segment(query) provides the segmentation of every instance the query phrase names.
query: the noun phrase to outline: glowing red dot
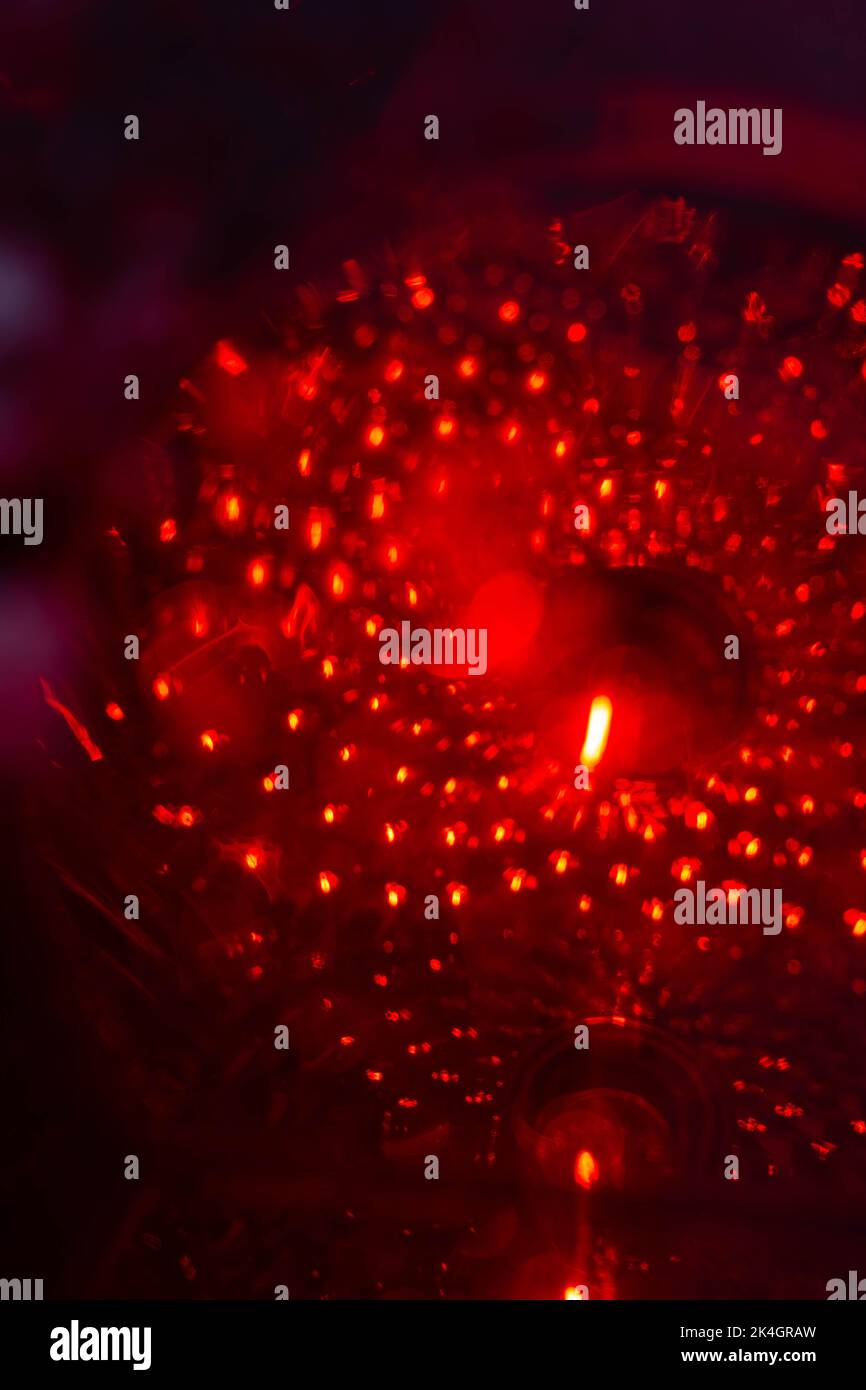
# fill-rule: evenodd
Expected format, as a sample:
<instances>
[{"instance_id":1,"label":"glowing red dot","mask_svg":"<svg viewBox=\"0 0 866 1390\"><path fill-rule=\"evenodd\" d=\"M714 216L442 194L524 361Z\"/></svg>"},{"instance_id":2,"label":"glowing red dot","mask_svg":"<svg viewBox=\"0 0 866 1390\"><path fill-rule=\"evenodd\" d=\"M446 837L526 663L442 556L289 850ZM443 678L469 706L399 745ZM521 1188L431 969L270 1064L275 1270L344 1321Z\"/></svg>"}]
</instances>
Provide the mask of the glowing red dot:
<instances>
[{"instance_id":1,"label":"glowing red dot","mask_svg":"<svg viewBox=\"0 0 866 1390\"><path fill-rule=\"evenodd\" d=\"M375 448L380 446L384 440L385 436L385 430L379 425L372 425L367 432L367 441L370 446Z\"/></svg>"},{"instance_id":2,"label":"glowing red dot","mask_svg":"<svg viewBox=\"0 0 866 1390\"><path fill-rule=\"evenodd\" d=\"M115 702L110 702L106 707L105 711L109 718L115 721L121 721L125 717L123 709Z\"/></svg>"},{"instance_id":3,"label":"glowing red dot","mask_svg":"<svg viewBox=\"0 0 866 1390\"><path fill-rule=\"evenodd\" d=\"M800 377L803 372L803 364L801 360L795 356L788 356L782 361L780 372L784 379L795 379Z\"/></svg>"},{"instance_id":4,"label":"glowing red dot","mask_svg":"<svg viewBox=\"0 0 866 1390\"><path fill-rule=\"evenodd\" d=\"M510 300L502 303L499 307L498 313L501 320L507 323L515 322L520 317L520 306L516 301Z\"/></svg>"},{"instance_id":5,"label":"glowing red dot","mask_svg":"<svg viewBox=\"0 0 866 1390\"><path fill-rule=\"evenodd\" d=\"M177 526L175 520L171 518L167 518L161 523L160 530L160 540L165 543L169 542L175 538L177 534Z\"/></svg>"},{"instance_id":6,"label":"glowing red dot","mask_svg":"<svg viewBox=\"0 0 866 1390\"><path fill-rule=\"evenodd\" d=\"M169 678L164 675L158 675L153 682L153 690L156 698L163 701L169 698L171 691L171 686Z\"/></svg>"},{"instance_id":7,"label":"glowing red dot","mask_svg":"<svg viewBox=\"0 0 866 1390\"><path fill-rule=\"evenodd\" d=\"M453 435L456 429L456 421L452 418L443 416L439 418L436 424L436 431L439 436L443 438L447 438Z\"/></svg>"},{"instance_id":8,"label":"glowing red dot","mask_svg":"<svg viewBox=\"0 0 866 1390\"><path fill-rule=\"evenodd\" d=\"M468 379L475 375L477 371L477 359L468 356L461 359L458 365L458 370L461 376Z\"/></svg>"},{"instance_id":9,"label":"glowing red dot","mask_svg":"<svg viewBox=\"0 0 866 1390\"><path fill-rule=\"evenodd\" d=\"M583 341L587 335L587 330L584 324L577 320L569 325L567 332L567 337L570 342L577 343Z\"/></svg>"},{"instance_id":10,"label":"glowing red dot","mask_svg":"<svg viewBox=\"0 0 866 1390\"><path fill-rule=\"evenodd\" d=\"M435 295L432 289L426 286L422 286L413 293L411 300L412 304L416 309L423 310L429 307L435 301Z\"/></svg>"},{"instance_id":11,"label":"glowing red dot","mask_svg":"<svg viewBox=\"0 0 866 1390\"><path fill-rule=\"evenodd\" d=\"M547 382L546 374L542 371L538 370L532 372L527 379L527 385L529 389L536 392L543 390Z\"/></svg>"},{"instance_id":12,"label":"glowing red dot","mask_svg":"<svg viewBox=\"0 0 866 1390\"><path fill-rule=\"evenodd\" d=\"M392 359L387 365L385 369L385 376L386 380L393 383L399 380L403 373L404 368L402 362L398 359Z\"/></svg>"}]
</instances>

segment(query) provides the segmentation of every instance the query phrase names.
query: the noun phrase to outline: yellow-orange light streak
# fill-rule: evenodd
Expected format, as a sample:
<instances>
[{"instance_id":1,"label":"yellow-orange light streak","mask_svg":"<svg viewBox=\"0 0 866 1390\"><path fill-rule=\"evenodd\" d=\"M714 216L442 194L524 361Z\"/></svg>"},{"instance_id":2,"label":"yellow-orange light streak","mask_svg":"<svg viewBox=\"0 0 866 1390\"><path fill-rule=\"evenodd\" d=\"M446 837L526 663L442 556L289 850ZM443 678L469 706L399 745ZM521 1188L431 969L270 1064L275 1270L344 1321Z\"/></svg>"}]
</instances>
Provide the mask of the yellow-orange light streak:
<instances>
[{"instance_id":1,"label":"yellow-orange light streak","mask_svg":"<svg viewBox=\"0 0 866 1390\"><path fill-rule=\"evenodd\" d=\"M596 696L592 702L588 719L586 734L580 757L580 762L591 769L597 766L605 752L610 732L612 720L612 703L607 696Z\"/></svg>"}]
</instances>

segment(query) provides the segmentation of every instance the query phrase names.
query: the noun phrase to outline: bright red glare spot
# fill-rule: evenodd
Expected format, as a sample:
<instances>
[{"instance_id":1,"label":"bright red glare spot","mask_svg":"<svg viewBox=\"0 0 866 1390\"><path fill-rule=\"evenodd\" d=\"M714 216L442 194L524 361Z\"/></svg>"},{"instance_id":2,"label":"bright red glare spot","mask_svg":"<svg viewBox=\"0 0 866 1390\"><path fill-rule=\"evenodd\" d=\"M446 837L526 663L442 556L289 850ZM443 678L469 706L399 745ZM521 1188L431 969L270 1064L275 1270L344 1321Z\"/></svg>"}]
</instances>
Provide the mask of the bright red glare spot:
<instances>
[{"instance_id":1,"label":"bright red glare spot","mask_svg":"<svg viewBox=\"0 0 866 1390\"><path fill-rule=\"evenodd\" d=\"M171 686L169 677L162 675L156 677L153 683L153 690L157 699L161 700L165 700L169 698L171 691Z\"/></svg>"},{"instance_id":2,"label":"bright red glare spot","mask_svg":"<svg viewBox=\"0 0 866 1390\"><path fill-rule=\"evenodd\" d=\"M404 369L403 364L399 359L392 359L387 365L385 369L385 377L388 382L393 383L397 381L401 378Z\"/></svg>"},{"instance_id":3,"label":"bright red glare spot","mask_svg":"<svg viewBox=\"0 0 866 1390\"><path fill-rule=\"evenodd\" d=\"M117 722L123 720L125 716L123 709L115 702L111 702L106 705L105 712L110 719Z\"/></svg>"},{"instance_id":4,"label":"bright red glare spot","mask_svg":"<svg viewBox=\"0 0 866 1390\"><path fill-rule=\"evenodd\" d=\"M439 418L436 424L436 432L440 437L445 438L452 436L456 428L456 423L453 418L444 416Z\"/></svg>"},{"instance_id":5,"label":"bright red glare spot","mask_svg":"<svg viewBox=\"0 0 866 1390\"><path fill-rule=\"evenodd\" d=\"M252 871L258 867L260 862L258 854L253 851L249 851L245 856L245 863L248 869Z\"/></svg>"},{"instance_id":6,"label":"bright red glare spot","mask_svg":"<svg viewBox=\"0 0 866 1390\"><path fill-rule=\"evenodd\" d=\"M602 758L608 742L612 720L612 703L607 696L596 696L592 702L588 719L586 734L580 757L580 762L590 768L594 768Z\"/></svg>"},{"instance_id":7,"label":"bright red glare spot","mask_svg":"<svg viewBox=\"0 0 866 1390\"><path fill-rule=\"evenodd\" d=\"M264 562L260 560L253 560L248 567L248 579L251 585L255 587L261 587L265 583L267 576L267 571Z\"/></svg>"},{"instance_id":8,"label":"bright red glare spot","mask_svg":"<svg viewBox=\"0 0 866 1390\"><path fill-rule=\"evenodd\" d=\"M427 286L422 286L415 291L411 298L411 302L416 309L423 310L431 306L435 299L435 295L432 289Z\"/></svg>"},{"instance_id":9,"label":"bright red glare spot","mask_svg":"<svg viewBox=\"0 0 866 1390\"><path fill-rule=\"evenodd\" d=\"M531 372L527 380L528 389L537 392L543 390L547 382L547 376L543 371L538 370Z\"/></svg>"},{"instance_id":10,"label":"bright red glare spot","mask_svg":"<svg viewBox=\"0 0 866 1390\"><path fill-rule=\"evenodd\" d=\"M598 1180L599 1174L598 1165L592 1153L587 1150L582 1150L576 1156L574 1166L574 1182L587 1190Z\"/></svg>"},{"instance_id":11,"label":"bright red glare spot","mask_svg":"<svg viewBox=\"0 0 866 1390\"><path fill-rule=\"evenodd\" d=\"M240 503L240 498L234 494L227 494L223 500L222 507L224 519L228 522L235 522L239 521L241 508Z\"/></svg>"},{"instance_id":12,"label":"bright red glare spot","mask_svg":"<svg viewBox=\"0 0 866 1390\"><path fill-rule=\"evenodd\" d=\"M247 363L228 340L222 340L217 343L215 355L218 366L229 374L236 376L247 370Z\"/></svg>"},{"instance_id":13,"label":"bright red glare spot","mask_svg":"<svg viewBox=\"0 0 866 1390\"><path fill-rule=\"evenodd\" d=\"M367 432L367 441L370 447L377 448L383 443L385 436L385 430L379 425L372 425Z\"/></svg>"},{"instance_id":14,"label":"bright red glare spot","mask_svg":"<svg viewBox=\"0 0 866 1390\"><path fill-rule=\"evenodd\" d=\"M214 730L209 730L203 732L200 736L200 744L205 750L211 752L215 750L217 736Z\"/></svg>"},{"instance_id":15,"label":"bright red glare spot","mask_svg":"<svg viewBox=\"0 0 866 1390\"><path fill-rule=\"evenodd\" d=\"M520 306L516 301L510 300L502 303L499 307L498 313L501 320L508 323L514 322L520 317Z\"/></svg>"},{"instance_id":16,"label":"bright red glare spot","mask_svg":"<svg viewBox=\"0 0 866 1390\"><path fill-rule=\"evenodd\" d=\"M160 530L160 538L161 542L166 543L172 541L177 536L177 526L175 520L171 518L167 518L161 523Z\"/></svg>"},{"instance_id":17,"label":"bright red glare spot","mask_svg":"<svg viewBox=\"0 0 866 1390\"><path fill-rule=\"evenodd\" d=\"M475 375L478 367L477 359L471 356L468 356L461 359L458 365L458 370L461 376L467 379Z\"/></svg>"},{"instance_id":18,"label":"bright red glare spot","mask_svg":"<svg viewBox=\"0 0 866 1390\"><path fill-rule=\"evenodd\" d=\"M587 329L583 323L576 321L569 325L567 332L567 337L568 341L575 343L583 341L587 335Z\"/></svg>"}]
</instances>

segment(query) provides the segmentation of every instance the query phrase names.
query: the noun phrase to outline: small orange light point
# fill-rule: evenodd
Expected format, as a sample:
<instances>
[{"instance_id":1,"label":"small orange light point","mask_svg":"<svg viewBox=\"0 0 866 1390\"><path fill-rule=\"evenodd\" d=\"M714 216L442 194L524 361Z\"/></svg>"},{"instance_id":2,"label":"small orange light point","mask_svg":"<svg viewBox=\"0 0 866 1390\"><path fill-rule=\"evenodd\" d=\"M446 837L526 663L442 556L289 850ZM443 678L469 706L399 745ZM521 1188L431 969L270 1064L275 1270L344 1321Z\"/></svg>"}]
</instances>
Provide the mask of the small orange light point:
<instances>
[{"instance_id":1,"label":"small orange light point","mask_svg":"<svg viewBox=\"0 0 866 1390\"><path fill-rule=\"evenodd\" d=\"M582 1150L575 1156L574 1171L574 1181L580 1186L588 1190L599 1178L599 1169L595 1158L589 1150Z\"/></svg>"}]
</instances>

